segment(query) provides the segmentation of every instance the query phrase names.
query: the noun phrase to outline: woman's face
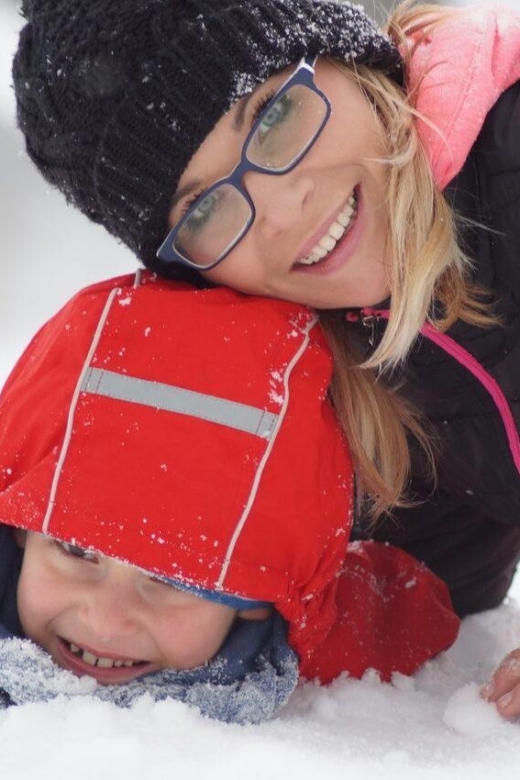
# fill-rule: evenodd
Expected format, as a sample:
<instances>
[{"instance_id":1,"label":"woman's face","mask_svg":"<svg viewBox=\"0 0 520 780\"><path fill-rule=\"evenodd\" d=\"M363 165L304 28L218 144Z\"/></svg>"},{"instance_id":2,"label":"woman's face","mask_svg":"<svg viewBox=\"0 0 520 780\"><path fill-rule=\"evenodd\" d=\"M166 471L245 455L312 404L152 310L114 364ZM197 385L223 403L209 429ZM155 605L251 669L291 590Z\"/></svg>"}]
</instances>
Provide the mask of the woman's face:
<instances>
[{"instance_id":1,"label":"woman's face","mask_svg":"<svg viewBox=\"0 0 520 780\"><path fill-rule=\"evenodd\" d=\"M246 293L286 299L321 309L375 304L389 295L387 267L387 167L379 161L386 155L382 130L370 104L358 86L330 61L321 58L317 64L315 81L332 104L332 113L322 133L308 153L292 171L278 177L250 171L244 176L244 183L255 205L256 218L249 231L228 256L218 266L202 275L216 284L227 286ZM222 118L192 158L180 181L178 191L186 189L188 195L177 203L171 214L171 226L178 220L186 203L218 179L227 175L238 163L243 143L254 120L255 109L265 96L280 87L294 68L289 68L259 86L252 95L242 99Z\"/></svg>"}]
</instances>

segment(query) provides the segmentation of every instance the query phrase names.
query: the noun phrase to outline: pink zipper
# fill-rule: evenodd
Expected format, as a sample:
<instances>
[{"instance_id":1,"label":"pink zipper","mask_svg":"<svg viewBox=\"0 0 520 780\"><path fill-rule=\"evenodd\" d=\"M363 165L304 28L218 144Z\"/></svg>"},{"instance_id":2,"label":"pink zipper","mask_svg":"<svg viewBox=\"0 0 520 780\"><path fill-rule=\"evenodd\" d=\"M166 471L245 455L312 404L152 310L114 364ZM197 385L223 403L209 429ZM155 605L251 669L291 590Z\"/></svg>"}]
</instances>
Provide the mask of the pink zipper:
<instances>
[{"instance_id":1,"label":"pink zipper","mask_svg":"<svg viewBox=\"0 0 520 780\"><path fill-rule=\"evenodd\" d=\"M489 374L475 357L454 340L431 325L427 323L421 327L421 334L436 344L449 354L475 376L490 394L499 412L504 425L513 459L518 472L520 473L520 438L514 418L508 402L502 390L494 378ZM389 311L365 308L361 312L361 316L389 319Z\"/></svg>"}]
</instances>

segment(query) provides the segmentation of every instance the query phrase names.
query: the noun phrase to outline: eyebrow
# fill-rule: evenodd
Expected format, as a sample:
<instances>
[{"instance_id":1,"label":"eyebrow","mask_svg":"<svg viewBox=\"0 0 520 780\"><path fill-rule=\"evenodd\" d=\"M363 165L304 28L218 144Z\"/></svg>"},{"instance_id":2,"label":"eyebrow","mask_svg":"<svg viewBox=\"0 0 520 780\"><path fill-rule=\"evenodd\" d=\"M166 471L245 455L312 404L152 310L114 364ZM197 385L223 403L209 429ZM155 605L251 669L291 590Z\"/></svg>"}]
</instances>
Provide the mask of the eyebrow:
<instances>
[{"instance_id":1,"label":"eyebrow","mask_svg":"<svg viewBox=\"0 0 520 780\"><path fill-rule=\"evenodd\" d=\"M235 118L233 123L234 125L234 129L238 132L242 130L244 122L246 110L249 103L255 94L257 90L255 89L246 95L239 101Z\"/></svg>"}]
</instances>

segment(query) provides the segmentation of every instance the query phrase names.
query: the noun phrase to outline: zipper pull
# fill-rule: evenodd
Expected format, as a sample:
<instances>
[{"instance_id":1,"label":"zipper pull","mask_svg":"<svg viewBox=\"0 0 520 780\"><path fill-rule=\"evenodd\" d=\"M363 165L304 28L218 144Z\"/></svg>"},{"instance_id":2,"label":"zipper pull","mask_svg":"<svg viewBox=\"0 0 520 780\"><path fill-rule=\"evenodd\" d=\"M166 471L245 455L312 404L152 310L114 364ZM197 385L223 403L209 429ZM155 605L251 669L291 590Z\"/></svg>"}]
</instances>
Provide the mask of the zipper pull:
<instances>
[{"instance_id":1,"label":"zipper pull","mask_svg":"<svg viewBox=\"0 0 520 780\"><path fill-rule=\"evenodd\" d=\"M375 342L375 331L377 320L376 314L363 314L361 317L361 321L364 327L368 332L368 342L370 347L373 347Z\"/></svg>"}]
</instances>

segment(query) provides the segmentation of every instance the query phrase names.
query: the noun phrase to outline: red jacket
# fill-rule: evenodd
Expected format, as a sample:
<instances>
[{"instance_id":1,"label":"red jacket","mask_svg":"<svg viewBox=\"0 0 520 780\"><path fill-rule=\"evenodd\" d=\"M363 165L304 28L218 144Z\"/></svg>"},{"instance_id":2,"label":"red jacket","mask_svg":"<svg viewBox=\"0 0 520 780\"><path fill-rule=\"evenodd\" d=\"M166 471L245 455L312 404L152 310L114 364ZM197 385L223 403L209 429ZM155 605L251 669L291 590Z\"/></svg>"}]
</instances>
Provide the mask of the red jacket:
<instances>
[{"instance_id":1,"label":"red jacket","mask_svg":"<svg viewBox=\"0 0 520 780\"><path fill-rule=\"evenodd\" d=\"M358 677L371 666L387 680L393 671L408 673L453 642L459 626L444 585L423 566L399 550L374 543L348 544L351 522L353 473L350 458L326 395L331 373L331 358L315 315L298 304L243 296L227 289L199 290L144 274L106 281L82 291L39 331L11 374L0 398L0 522L44 533L130 562L144 569L200 587L271 602L289 623L289 641L299 654L301 674L328 682L343 671Z\"/></svg>"}]
</instances>

